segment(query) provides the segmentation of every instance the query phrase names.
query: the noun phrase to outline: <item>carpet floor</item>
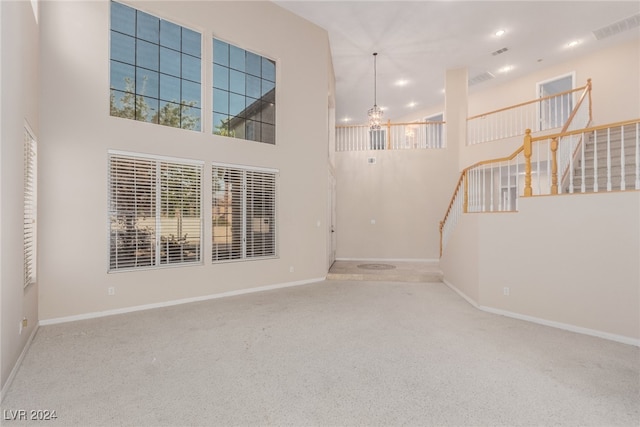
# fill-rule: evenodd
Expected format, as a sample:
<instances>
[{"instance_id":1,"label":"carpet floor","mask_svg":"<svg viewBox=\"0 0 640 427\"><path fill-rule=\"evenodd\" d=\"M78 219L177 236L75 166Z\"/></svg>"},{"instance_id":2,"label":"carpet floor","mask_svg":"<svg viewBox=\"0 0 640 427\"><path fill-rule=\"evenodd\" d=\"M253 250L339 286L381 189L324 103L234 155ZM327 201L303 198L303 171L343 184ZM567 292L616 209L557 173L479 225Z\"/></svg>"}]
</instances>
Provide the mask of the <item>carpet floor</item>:
<instances>
[{"instance_id":1,"label":"carpet floor","mask_svg":"<svg viewBox=\"0 0 640 427\"><path fill-rule=\"evenodd\" d=\"M50 326L40 328L1 406L4 425L128 426L588 426L640 426L640 348L478 311L442 283L350 282L326 281L309 285ZM57 418L51 421L11 420L21 410L55 411Z\"/></svg>"}]
</instances>

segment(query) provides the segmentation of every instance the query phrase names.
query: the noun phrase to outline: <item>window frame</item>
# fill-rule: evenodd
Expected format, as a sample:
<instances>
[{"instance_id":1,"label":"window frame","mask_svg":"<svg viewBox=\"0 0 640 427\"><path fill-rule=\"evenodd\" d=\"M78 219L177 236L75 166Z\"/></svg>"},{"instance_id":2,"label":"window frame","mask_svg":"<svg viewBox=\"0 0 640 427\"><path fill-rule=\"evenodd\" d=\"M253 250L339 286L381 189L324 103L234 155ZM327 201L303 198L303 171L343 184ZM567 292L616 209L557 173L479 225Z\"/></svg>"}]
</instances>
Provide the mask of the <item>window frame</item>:
<instances>
[{"instance_id":1,"label":"window frame","mask_svg":"<svg viewBox=\"0 0 640 427\"><path fill-rule=\"evenodd\" d=\"M110 0L109 36L109 76L110 116L151 123L174 128L202 132L205 126L204 90L205 80L204 65L204 31L163 18L157 14L114 0ZM113 3L134 10L133 34L123 32L113 26ZM133 39L133 62L127 62L114 57L113 48L114 31L117 35ZM158 20L158 30L157 41L152 42L138 34L138 13ZM145 67L139 61L139 44L157 46L157 69ZM126 82L121 89L112 79L114 74L114 62L124 68L133 68L129 89ZM179 49L168 45L163 39L162 30L163 24L180 28ZM163 69L163 51L170 51L178 56L178 75ZM199 56L194 56L184 44L185 34L184 30L199 35ZM185 69L184 56L199 60L197 80L185 77ZM140 102L146 102L147 98L155 103L155 108L146 106L151 109L149 120L138 118L138 106ZM148 82L144 78L146 74L153 75L154 94L138 93L139 76L144 86ZM199 84L198 97L193 99L194 105L185 95L191 86ZM129 117L123 112L114 115L114 111L118 108L126 109L133 108L133 117ZM169 121L178 113L178 125L172 125ZM169 88L171 95L163 95L163 88ZM177 79L177 83L162 86L166 82ZM198 114L185 114L191 110L197 110ZM178 93L178 99L169 99L170 96ZM125 102L126 97L130 98Z\"/></svg>"},{"instance_id":2,"label":"window frame","mask_svg":"<svg viewBox=\"0 0 640 427\"><path fill-rule=\"evenodd\" d=\"M37 249L38 243L37 234L37 191L38 187L37 182L37 140L33 131L25 120L24 128L23 147L23 160L24 164L23 175L23 285L23 289L37 282Z\"/></svg>"},{"instance_id":3,"label":"window frame","mask_svg":"<svg viewBox=\"0 0 640 427\"><path fill-rule=\"evenodd\" d=\"M204 161L146 154L115 150L108 150L107 161L107 241L107 272L111 273L204 265L203 253L204 231ZM112 192L114 187L112 169L112 161L115 157L124 161L136 161L152 163L154 172L153 177L152 197L150 197L150 206L153 206L153 217L149 219L154 223L153 231L147 230L143 233L148 233L152 252L149 256L150 263L146 265L117 267L113 265L114 237L114 216L118 216L118 210L113 208ZM189 168L193 168L199 172L197 184L197 208L199 215L197 219L198 244L196 259L191 261L170 262L171 254L177 252L167 252L170 243L164 235L162 226L163 220L162 212L164 199L162 193L163 188L162 169L165 165ZM182 224L182 214L175 216L176 224ZM186 250L183 246L178 253L183 257ZM171 235L177 243L183 237ZM162 247L163 243L165 246L165 256L163 256ZM176 225L177 229L183 231L181 225ZM138 230L136 223L136 240ZM125 220L130 217L124 215ZM118 236L116 230L115 240ZM193 227L187 229L194 230ZM127 261L123 260L123 264Z\"/></svg>"},{"instance_id":4,"label":"window frame","mask_svg":"<svg viewBox=\"0 0 640 427\"><path fill-rule=\"evenodd\" d=\"M210 116L212 120L212 127L211 134L218 136L223 136L270 145L277 145L277 114L278 60L269 57L241 47L227 40L218 37L214 34L211 38L211 57L209 74L211 78L210 92L212 97ZM246 66L250 58L260 61L260 76L248 70ZM242 51L245 61L241 67L235 68L233 64L232 52ZM228 50L226 61L219 61L216 51L216 45L225 45ZM243 93L233 90L233 75L244 80L244 88ZM250 97L250 81L261 83L258 95ZM236 129L229 129L228 125L234 121L240 122L242 127L236 135ZM272 80L270 74L264 71L265 61L273 64ZM216 70L228 73L227 77L222 79L222 85L216 76ZM263 120L263 112L271 107L272 110L267 118ZM259 109L260 119L255 121L255 115L250 111ZM250 137L251 132L255 132L259 128L259 137ZM271 88L263 94L263 87L265 83ZM243 108L237 109L241 97L244 104ZM222 102L218 101L221 97L227 97ZM251 104L247 106L248 100L254 100ZM218 119L223 120L222 124L217 124ZM226 116L227 127L223 125ZM220 107L226 103L226 108ZM238 109L237 115L233 112ZM264 132L269 129L269 133Z\"/></svg>"},{"instance_id":5,"label":"window frame","mask_svg":"<svg viewBox=\"0 0 640 427\"><path fill-rule=\"evenodd\" d=\"M215 264L272 259L279 257L278 236L278 187L279 171L276 169L246 166L226 163L211 162L211 190L212 194L211 207L211 263ZM232 233L239 233L240 239L240 247L236 241L231 243L237 246L230 251L236 251L226 257L218 255L222 252L217 248L214 239L218 236L215 229L216 213L222 207L216 205L216 189L220 187L216 186L216 169L221 169L234 174L241 174L241 198L240 202L241 218L236 224L237 230L231 230L231 237L235 237ZM268 196L264 199L271 203L272 214L267 217L263 216L249 218L250 210L248 201L257 190L248 187L248 176L255 173L270 176L272 180L272 187ZM249 247L248 236L255 237L256 234L271 234L270 241L266 243L272 247L272 253L264 255L254 255L255 249ZM254 220L269 218L268 230L264 230L264 222L259 224ZM224 199L229 200L229 196L225 195ZM239 183L236 178L235 185ZM224 235L229 236L228 231Z\"/></svg>"}]
</instances>

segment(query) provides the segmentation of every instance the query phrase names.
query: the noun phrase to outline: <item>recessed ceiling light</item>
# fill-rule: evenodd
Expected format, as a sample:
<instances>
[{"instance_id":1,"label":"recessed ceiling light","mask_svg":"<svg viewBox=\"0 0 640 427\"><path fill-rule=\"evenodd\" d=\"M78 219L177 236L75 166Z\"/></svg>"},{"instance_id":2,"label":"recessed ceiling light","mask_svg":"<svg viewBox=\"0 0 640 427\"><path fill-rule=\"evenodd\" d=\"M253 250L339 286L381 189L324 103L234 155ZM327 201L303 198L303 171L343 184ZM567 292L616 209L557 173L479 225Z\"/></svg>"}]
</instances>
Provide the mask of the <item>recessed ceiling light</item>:
<instances>
[{"instance_id":1,"label":"recessed ceiling light","mask_svg":"<svg viewBox=\"0 0 640 427\"><path fill-rule=\"evenodd\" d=\"M572 48L580 44L581 43L577 40L574 40L570 42L567 45L567 47Z\"/></svg>"},{"instance_id":2,"label":"recessed ceiling light","mask_svg":"<svg viewBox=\"0 0 640 427\"><path fill-rule=\"evenodd\" d=\"M410 102L410 103L406 105L410 108L416 107L415 106L418 104L415 102Z\"/></svg>"},{"instance_id":3,"label":"recessed ceiling light","mask_svg":"<svg viewBox=\"0 0 640 427\"><path fill-rule=\"evenodd\" d=\"M349 117L345 117L341 120L344 122L349 122L353 119Z\"/></svg>"},{"instance_id":4,"label":"recessed ceiling light","mask_svg":"<svg viewBox=\"0 0 640 427\"><path fill-rule=\"evenodd\" d=\"M495 31L495 36L499 37L505 34L507 32L503 29L502 29Z\"/></svg>"},{"instance_id":5,"label":"recessed ceiling light","mask_svg":"<svg viewBox=\"0 0 640 427\"><path fill-rule=\"evenodd\" d=\"M501 73L507 73L513 70L514 67L512 65L508 65L503 67L498 70Z\"/></svg>"},{"instance_id":6,"label":"recessed ceiling light","mask_svg":"<svg viewBox=\"0 0 640 427\"><path fill-rule=\"evenodd\" d=\"M404 79L400 79L395 82L395 85L401 87L406 86L409 82L408 80Z\"/></svg>"}]
</instances>

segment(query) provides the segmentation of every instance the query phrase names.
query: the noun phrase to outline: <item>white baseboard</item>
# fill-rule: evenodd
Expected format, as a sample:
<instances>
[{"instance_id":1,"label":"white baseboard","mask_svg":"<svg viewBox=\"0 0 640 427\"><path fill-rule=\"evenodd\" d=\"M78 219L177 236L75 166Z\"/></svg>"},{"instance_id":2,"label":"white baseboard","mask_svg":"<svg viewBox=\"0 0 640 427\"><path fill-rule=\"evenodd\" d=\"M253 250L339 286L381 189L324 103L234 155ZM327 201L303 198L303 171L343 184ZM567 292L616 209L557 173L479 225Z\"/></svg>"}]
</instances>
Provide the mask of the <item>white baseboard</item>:
<instances>
[{"instance_id":1,"label":"white baseboard","mask_svg":"<svg viewBox=\"0 0 640 427\"><path fill-rule=\"evenodd\" d=\"M21 353L13 367L4 385L0 391L0 403L2 402L12 383L21 365L26 354L29 349L34 338L39 328L39 324L36 324L27 341Z\"/></svg>"},{"instance_id":2,"label":"white baseboard","mask_svg":"<svg viewBox=\"0 0 640 427\"><path fill-rule=\"evenodd\" d=\"M380 262L438 262L441 260L437 259L415 258L336 258L336 261L357 261Z\"/></svg>"},{"instance_id":3,"label":"white baseboard","mask_svg":"<svg viewBox=\"0 0 640 427\"><path fill-rule=\"evenodd\" d=\"M575 325L558 322L522 314L480 305L475 301L466 295L449 282L443 279L444 283L474 307L482 311L494 314L526 321L542 325L577 333L596 337L634 346L640 347L640 339L633 338L605 332L581 327Z\"/></svg>"},{"instance_id":4,"label":"white baseboard","mask_svg":"<svg viewBox=\"0 0 640 427\"><path fill-rule=\"evenodd\" d=\"M41 320L38 324L44 326L96 318L127 313L171 306L222 298L253 293L303 285L324 281L324 277L277 284L220 293L202 296L149 304L102 311L70 316Z\"/></svg>"}]
</instances>

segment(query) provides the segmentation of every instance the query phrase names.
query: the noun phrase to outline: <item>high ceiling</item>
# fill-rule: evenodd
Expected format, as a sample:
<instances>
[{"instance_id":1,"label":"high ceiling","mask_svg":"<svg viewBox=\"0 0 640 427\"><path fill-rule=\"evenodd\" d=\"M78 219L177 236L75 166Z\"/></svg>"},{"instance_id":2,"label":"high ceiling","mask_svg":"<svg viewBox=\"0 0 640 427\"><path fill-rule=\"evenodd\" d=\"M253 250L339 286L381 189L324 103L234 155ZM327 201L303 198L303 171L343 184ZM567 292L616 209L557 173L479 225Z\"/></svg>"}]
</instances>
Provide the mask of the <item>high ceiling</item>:
<instances>
[{"instance_id":1,"label":"high ceiling","mask_svg":"<svg viewBox=\"0 0 640 427\"><path fill-rule=\"evenodd\" d=\"M640 38L640 1L348 1L279 1L275 3L328 30L336 79L336 117L338 122L365 123L368 110L374 103L373 52L377 52L377 104L385 109L385 119L395 120L444 103L444 78L446 69L467 67L470 79L488 72L496 77L470 85L470 91L484 89L602 48ZM620 21L624 23L603 32L615 34L599 39L593 33ZM499 37L494 34L501 29L506 33ZM508 51L494 55L493 53L504 48ZM503 67L512 67L510 72L502 72ZM572 41L579 43L572 47L567 46Z\"/></svg>"}]
</instances>

